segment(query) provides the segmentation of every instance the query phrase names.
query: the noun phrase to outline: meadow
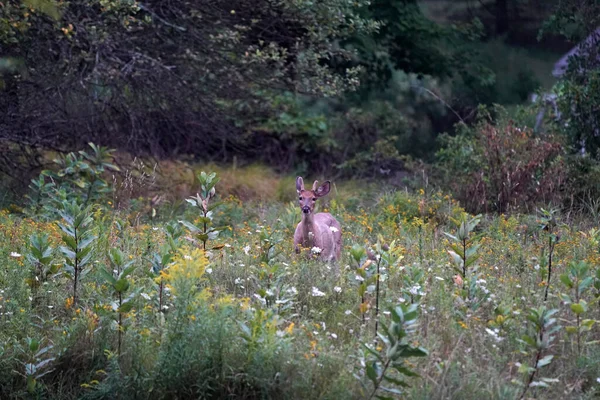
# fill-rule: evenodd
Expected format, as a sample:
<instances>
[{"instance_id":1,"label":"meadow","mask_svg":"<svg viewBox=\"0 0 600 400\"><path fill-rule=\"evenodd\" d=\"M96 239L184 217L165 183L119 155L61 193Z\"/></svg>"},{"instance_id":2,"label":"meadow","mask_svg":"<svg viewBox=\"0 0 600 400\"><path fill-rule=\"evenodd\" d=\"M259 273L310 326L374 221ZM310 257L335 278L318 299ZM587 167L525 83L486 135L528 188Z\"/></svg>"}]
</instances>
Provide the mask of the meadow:
<instances>
[{"instance_id":1,"label":"meadow","mask_svg":"<svg viewBox=\"0 0 600 400\"><path fill-rule=\"evenodd\" d=\"M7 207L0 215L0 399L369 399L374 398L443 399L596 398L600 392L600 337L596 322L600 315L600 235L598 213L543 207L533 214L469 215L451 196L430 187L402 190L370 182L335 182L330 194L318 202L319 211L328 211L341 222L344 248L337 266L294 253L292 237L300 216L293 177L282 177L258 167L225 169L214 166L195 167L186 172L188 196L182 196L174 186L161 192L158 174L170 168L129 171L122 169L118 176L109 151L94 147L92 151L68 155L32 183L27 208ZM159 193L137 196L153 184Z\"/></svg>"}]
</instances>

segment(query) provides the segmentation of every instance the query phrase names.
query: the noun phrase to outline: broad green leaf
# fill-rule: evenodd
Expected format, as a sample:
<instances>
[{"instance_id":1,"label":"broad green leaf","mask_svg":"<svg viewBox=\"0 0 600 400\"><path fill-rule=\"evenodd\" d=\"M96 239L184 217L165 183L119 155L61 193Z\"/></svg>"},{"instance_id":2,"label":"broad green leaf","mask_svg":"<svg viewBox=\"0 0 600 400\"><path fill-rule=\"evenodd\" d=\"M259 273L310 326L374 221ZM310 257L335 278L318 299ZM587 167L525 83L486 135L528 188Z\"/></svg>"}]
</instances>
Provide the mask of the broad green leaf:
<instances>
[{"instance_id":1,"label":"broad green leaf","mask_svg":"<svg viewBox=\"0 0 600 400\"><path fill-rule=\"evenodd\" d=\"M566 325L565 330L568 334L576 334L578 332L578 328L575 326L567 326Z\"/></svg>"},{"instance_id":2,"label":"broad green leaf","mask_svg":"<svg viewBox=\"0 0 600 400\"><path fill-rule=\"evenodd\" d=\"M573 283L567 274L561 274L559 278L560 278L561 282L566 285L569 289L573 288L574 284Z\"/></svg>"},{"instance_id":3,"label":"broad green leaf","mask_svg":"<svg viewBox=\"0 0 600 400\"><path fill-rule=\"evenodd\" d=\"M125 302L127 303L124 303L116 310L121 313L126 313L130 311L133 307L133 302Z\"/></svg>"},{"instance_id":4,"label":"broad green leaf","mask_svg":"<svg viewBox=\"0 0 600 400\"><path fill-rule=\"evenodd\" d=\"M538 361L537 366L537 368L540 368L545 366L551 363L554 356L552 355L547 355Z\"/></svg>"},{"instance_id":5,"label":"broad green leaf","mask_svg":"<svg viewBox=\"0 0 600 400\"><path fill-rule=\"evenodd\" d=\"M383 360L380 354L376 351L365 344L363 343L361 343L362 347L366 349L369 353L373 355L381 362L383 362Z\"/></svg>"},{"instance_id":6,"label":"broad green leaf","mask_svg":"<svg viewBox=\"0 0 600 400\"><path fill-rule=\"evenodd\" d=\"M366 368L367 377L374 383L372 384L377 384L377 381L379 377L378 366L377 361L372 361L374 362L367 363Z\"/></svg>"},{"instance_id":7,"label":"broad green leaf","mask_svg":"<svg viewBox=\"0 0 600 400\"><path fill-rule=\"evenodd\" d=\"M125 292L129 287L130 283L129 282L126 278L122 278L122 279L117 280L114 285L114 289L119 293Z\"/></svg>"},{"instance_id":8,"label":"broad green leaf","mask_svg":"<svg viewBox=\"0 0 600 400\"><path fill-rule=\"evenodd\" d=\"M570 305L571 310L572 310L575 314L580 315L585 312L584 306L582 304L578 303L574 303Z\"/></svg>"},{"instance_id":9,"label":"broad green leaf","mask_svg":"<svg viewBox=\"0 0 600 400\"><path fill-rule=\"evenodd\" d=\"M101 267L98 270L103 279L110 283L113 287L116 282L116 280L112 273L113 272L110 272L106 269Z\"/></svg>"}]
</instances>

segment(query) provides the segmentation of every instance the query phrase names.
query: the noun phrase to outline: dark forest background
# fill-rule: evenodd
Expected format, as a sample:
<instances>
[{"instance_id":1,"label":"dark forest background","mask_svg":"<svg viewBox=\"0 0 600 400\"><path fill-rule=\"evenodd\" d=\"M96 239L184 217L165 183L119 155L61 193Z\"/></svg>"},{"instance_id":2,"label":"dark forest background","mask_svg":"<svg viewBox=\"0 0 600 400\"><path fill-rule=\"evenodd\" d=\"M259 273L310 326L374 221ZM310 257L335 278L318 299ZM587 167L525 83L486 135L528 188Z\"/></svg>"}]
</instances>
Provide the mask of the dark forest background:
<instances>
[{"instance_id":1,"label":"dark forest background","mask_svg":"<svg viewBox=\"0 0 600 400\"><path fill-rule=\"evenodd\" d=\"M189 159L239 165L261 162L280 172L386 180L398 186L425 179L453 192L469 209L506 211L513 206L535 202L580 203L600 195L600 170L598 163L600 100L597 43L593 37L600 15L600 3L592 0L469 0L463 1L365 0L233 0L158 1L96 0L60 1L46 0L10 0L0 3L0 167L3 185L15 194L27 187L29 179L47 165L46 154L83 149L91 142L133 155L158 159ZM556 62L577 44L584 43L562 72L555 69Z\"/></svg>"}]
</instances>

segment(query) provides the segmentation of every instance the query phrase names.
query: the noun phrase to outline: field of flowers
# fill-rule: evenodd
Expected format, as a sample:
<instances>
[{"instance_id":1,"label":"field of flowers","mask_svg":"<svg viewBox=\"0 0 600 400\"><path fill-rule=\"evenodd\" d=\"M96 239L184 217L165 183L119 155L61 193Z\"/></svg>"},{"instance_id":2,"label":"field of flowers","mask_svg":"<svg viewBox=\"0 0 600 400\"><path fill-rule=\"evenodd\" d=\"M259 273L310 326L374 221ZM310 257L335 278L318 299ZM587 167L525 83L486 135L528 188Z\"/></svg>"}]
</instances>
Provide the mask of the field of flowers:
<instances>
[{"instance_id":1,"label":"field of flowers","mask_svg":"<svg viewBox=\"0 0 600 400\"><path fill-rule=\"evenodd\" d=\"M540 209L537 215L470 216L449 196L427 189L410 192L364 186L359 192L356 183L339 184L318 206L336 217L342 226L344 249L337 267L294 253L292 239L301 212L293 201L241 199L219 191L228 184L213 174L198 174L198 192L183 206L131 201L128 207L116 207L117 197L110 185L85 167L77 172L87 183L69 188L77 177L68 174L54 178L51 189L43 178L33 188L39 191L24 211L13 207L0 213L0 366L0 398L99 399L267 399L357 399L384 398L441 399L596 398L600 393L600 336L596 322L600 315L600 229L591 216ZM112 167L110 163L90 161L100 175Z\"/></svg>"}]
</instances>

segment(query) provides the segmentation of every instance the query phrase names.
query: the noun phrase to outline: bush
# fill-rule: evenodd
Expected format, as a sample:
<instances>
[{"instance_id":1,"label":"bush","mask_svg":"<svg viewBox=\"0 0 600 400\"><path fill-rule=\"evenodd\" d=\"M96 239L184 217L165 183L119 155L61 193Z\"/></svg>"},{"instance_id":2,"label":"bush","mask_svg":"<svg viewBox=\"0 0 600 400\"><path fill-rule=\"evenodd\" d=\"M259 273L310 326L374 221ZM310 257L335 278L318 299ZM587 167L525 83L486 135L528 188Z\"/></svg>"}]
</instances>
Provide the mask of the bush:
<instances>
[{"instance_id":1,"label":"bush","mask_svg":"<svg viewBox=\"0 0 600 400\"><path fill-rule=\"evenodd\" d=\"M500 113L494 123L489 114L472 127L458 125L459 134L455 136L444 135L441 139L443 148L437 153L438 165L443 172L442 185L448 187L465 206L469 210L476 212L483 211L494 211L503 212L539 202L560 201L561 191L566 180L564 170L563 147L556 137L550 134L543 136L536 136L530 128L517 126L514 121L508 118L503 109L497 109Z\"/></svg>"}]
</instances>

